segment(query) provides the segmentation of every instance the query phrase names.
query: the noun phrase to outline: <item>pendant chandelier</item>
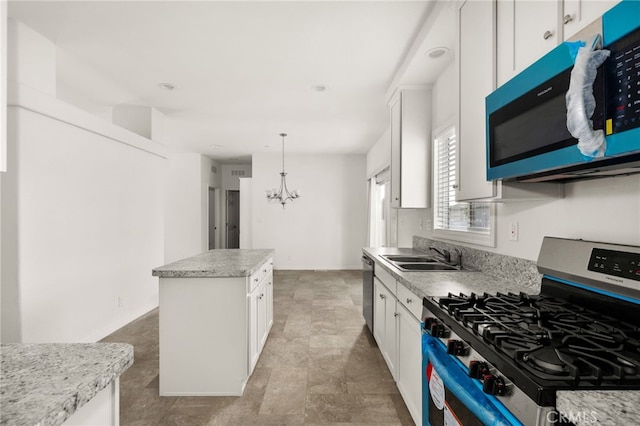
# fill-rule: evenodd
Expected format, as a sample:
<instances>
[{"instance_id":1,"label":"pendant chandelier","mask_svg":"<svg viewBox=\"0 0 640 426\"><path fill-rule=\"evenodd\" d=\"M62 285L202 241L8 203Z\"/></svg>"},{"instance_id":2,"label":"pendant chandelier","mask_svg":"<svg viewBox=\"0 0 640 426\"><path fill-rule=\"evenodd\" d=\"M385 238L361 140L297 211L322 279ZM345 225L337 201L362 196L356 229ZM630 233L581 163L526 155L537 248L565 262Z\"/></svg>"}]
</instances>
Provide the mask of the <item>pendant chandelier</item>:
<instances>
[{"instance_id":1,"label":"pendant chandelier","mask_svg":"<svg viewBox=\"0 0 640 426\"><path fill-rule=\"evenodd\" d=\"M267 199L271 201L274 200L278 201L284 208L287 201L296 199L300 197L300 194L298 190L294 190L291 192L287 189L286 178L287 173L285 172L284 163L284 138L288 135L285 133L281 133L280 135L282 138L282 171L280 174L281 178L280 187L279 191L274 188L271 190L267 190Z\"/></svg>"}]
</instances>

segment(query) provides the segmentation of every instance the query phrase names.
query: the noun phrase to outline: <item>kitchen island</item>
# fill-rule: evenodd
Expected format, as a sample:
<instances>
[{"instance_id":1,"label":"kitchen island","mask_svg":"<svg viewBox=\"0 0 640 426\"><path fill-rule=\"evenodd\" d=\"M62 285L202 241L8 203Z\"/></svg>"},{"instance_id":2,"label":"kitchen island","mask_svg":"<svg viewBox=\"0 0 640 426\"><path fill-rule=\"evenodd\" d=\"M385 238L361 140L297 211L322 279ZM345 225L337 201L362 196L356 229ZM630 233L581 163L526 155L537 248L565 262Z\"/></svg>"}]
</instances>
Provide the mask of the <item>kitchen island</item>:
<instances>
[{"instance_id":1,"label":"kitchen island","mask_svg":"<svg viewBox=\"0 0 640 426\"><path fill-rule=\"evenodd\" d=\"M69 425L119 425L119 376L133 364L133 348L130 344L116 343L73 344L58 343L44 344L14 344L1 344L0 415L0 425L44 425L53 426L62 424Z\"/></svg>"},{"instance_id":2,"label":"kitchen island","mask_svg":"<svg viewBox=\"0 0 640 426\"><path fill-rule=\"evenodd\" d=\"M152 274L159 277L159 379L161 396L241 396L263 348L273 321L273 249L227 249L222 250L212 250L154 269Z\"/></svg>"}]
</instances>

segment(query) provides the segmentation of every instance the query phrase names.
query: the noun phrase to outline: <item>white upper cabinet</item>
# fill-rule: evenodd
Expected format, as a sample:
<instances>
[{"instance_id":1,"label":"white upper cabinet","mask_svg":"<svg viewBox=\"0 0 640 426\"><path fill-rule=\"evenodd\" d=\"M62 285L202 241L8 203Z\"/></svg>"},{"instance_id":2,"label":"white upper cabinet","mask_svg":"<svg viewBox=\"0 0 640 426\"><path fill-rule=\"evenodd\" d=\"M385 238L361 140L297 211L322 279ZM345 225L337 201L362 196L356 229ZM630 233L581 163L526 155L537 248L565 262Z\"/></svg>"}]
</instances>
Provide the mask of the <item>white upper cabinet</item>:
<instances>
[{"instance_id":1,"label":"white upper cabinet","mask_svg":"<svg viewBox=\"0 0 640 426\"><path fill-rule=\"evenodd\" d=\"M524 0L497 0L497 84L500 86L565 40L570 38L596 20L605 12L618 2L618 0L560 0L556 1Z\"/></svg>"},{"instance_id":2,"label":"white upper cabinet","mask_svg":"<svg viewBox=\"0 0 640 426\"><path fill-rule=\"evenodd\" d=\"M391 99L390 103L391 123L391 206L398 208L425 208L429 207L431 129L431 88L413 88L398 90Z\"/></svg>"},{"instance_id":3,"label":"white upper cabinet","mask_svg":"<svg viewBox=\"0 0 640 426\"><path fill-rule=\"evenodd\" d=\"M494 183L486 181L485 98L495 89L495 60L494 51L495 2L491 1L465 1L458 10L458 34L457 67L459 79L459 105L457 131L458 152L458 185L456 189L456 199L460 201L481 198L493 197L495 193Z\"/></svg>"},{"instance_id":4,"label":"white upper cabinet","mask_svg":"<svg viewBox=\"0 0 640 426\"><path fill-rule=\"evenodd\" d=\"M477 1L469 0L461 3L457 16L458 40L457 58L458 84L458 93L457 152L458 157L456 201L512 201L557 198L562 197L563 193L562 185L549 183L534 184L504 183L500 181L486 181L486 117L485 98L496 88L496 69L503 55L499 41L496 46L496 34L500 29L500 10L496 7L509 1Z\"/></svg>"},{"instance_id":5,"label":"white upper cabinet","mask_svg":"<svg viewBox=\"0 0 640 426\"><path fill-rule=\"evenodd\" d=\"M562 19L564 40L568 40L604 14L608 10L621 0L564 0L563 4Z\"/></svg>"},{"instance_id":6,"label":"white upper cabinet","mask_svg":"<svg viewBox=\"0 0 640 426\"><path fill-rule=\"evenodd\" d=\"M558 2L552 1L512 0L497 0L497 48L498 56L497 69L498 85L503 84L556 46L562 39L558 32L558 20L559 6Z\"/></svg>"}]
</instances>

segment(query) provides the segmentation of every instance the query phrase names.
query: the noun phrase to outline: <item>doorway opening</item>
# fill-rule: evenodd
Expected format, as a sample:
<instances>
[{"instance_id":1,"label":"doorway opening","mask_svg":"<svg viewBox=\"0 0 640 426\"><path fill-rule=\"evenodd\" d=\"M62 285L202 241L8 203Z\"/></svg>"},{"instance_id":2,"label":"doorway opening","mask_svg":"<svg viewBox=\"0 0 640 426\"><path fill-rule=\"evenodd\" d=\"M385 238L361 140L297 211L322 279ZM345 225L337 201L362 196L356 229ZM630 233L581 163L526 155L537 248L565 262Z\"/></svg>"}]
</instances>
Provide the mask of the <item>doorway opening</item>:
<instances>
[{"instance_id":1,"label":"doorway opening","mask_svg":"<svg viewBox=\"0 0 640 426\"><path fill-rule=\"evenodd\" d=\"M208 249L210 250L215 249L217 244L216 237L217 226L216 221L216 201L215 199L216 195L215 188L209 187L208 196Z\"/></svg>"},{"instance_id":2,"label":"doorway opening","mask_svg":"<svg viewBox=\"0 0 640 426\"><path fill-rule=\"evenodd\" d=\"M226 190L226 248L239 248L239 237L240 231L239 227L240 223L240 203L239 190Z\"/></svg>"}]
</instances>

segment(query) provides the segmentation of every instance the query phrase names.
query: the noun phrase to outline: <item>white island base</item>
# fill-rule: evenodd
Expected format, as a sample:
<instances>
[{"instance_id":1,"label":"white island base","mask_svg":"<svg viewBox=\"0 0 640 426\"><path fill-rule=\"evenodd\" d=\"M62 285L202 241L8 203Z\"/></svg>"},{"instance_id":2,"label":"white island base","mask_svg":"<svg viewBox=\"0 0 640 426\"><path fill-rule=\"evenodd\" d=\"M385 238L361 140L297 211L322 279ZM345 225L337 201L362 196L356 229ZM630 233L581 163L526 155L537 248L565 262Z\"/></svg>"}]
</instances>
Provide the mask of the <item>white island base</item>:
<instances>
[{"instance_id":1,"label":"white island base","mask_svg":"<svg viewBox=\"0 0 640 426\"><path fill-rule=\"evenodd\" d=\"M254 368L273 322L272 298L273 286L272 262L269 258L259 269L249 276L235 277L160 277L159 341L159 396L241 396Z\"/></svg>"}]
</instances>

